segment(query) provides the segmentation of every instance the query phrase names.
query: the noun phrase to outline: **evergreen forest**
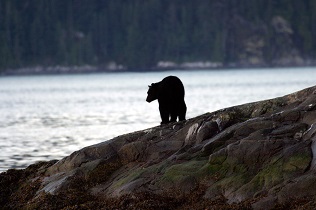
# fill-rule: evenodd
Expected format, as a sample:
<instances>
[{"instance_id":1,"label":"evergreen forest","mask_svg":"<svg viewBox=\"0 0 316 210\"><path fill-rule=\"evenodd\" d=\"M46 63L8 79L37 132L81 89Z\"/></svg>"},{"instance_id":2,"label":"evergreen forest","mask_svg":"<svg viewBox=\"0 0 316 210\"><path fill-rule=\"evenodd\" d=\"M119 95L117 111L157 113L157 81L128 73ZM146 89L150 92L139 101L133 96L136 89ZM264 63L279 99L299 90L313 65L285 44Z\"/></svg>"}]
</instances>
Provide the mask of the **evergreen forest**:
<instances>
[{"instance_id":1,"label":"evergreen forest","mask_svg":"<svg viewBox=\"0 0 316 210\"><path fill-rule=\"evenodd\" d=\"M316 56L316 0L258 0L254 1L244 0L0 0L0 69L17 68L37 66L79 66L83 65L104 66L112 62L122 65L129 69L153 68L160 61L184 62L207 61L223 63L223 65L235 64L254 65L278 65L278 59L315 60Z\"/></svg>"}]
</instances>

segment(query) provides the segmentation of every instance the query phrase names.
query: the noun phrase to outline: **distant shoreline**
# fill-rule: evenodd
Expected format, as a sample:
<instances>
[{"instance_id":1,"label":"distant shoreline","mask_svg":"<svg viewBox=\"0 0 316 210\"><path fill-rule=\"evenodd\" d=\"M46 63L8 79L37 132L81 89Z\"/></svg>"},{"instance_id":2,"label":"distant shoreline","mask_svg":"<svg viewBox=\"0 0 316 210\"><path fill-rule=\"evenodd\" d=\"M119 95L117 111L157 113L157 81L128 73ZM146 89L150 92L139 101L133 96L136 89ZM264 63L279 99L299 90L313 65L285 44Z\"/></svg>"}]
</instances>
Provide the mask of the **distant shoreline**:
<instances>
[{"instance_id":1,"label":"distant shoreline","mask_svg":"<svg viewBox=\"0 0 316 210\"><path fill-rule=\"evenodd\" d=\"M181 71L200 70L223 70L246 69L252 69L275 68L294 68L315 67L316 63L310 63L303 65L261 65L263 66L236 65L232 64L228 65L221 65L214 67L208 66L202 67L204 66L194 66L196 65L186 66L178 65L170 67L159 67L137 68L110 68L99 66L86 65L80 66L50 66L46 67L42 66L27 67L23 68L11 69L0 71L0 76L38 75L77 74L102 73L113 73L136 72L152 72L173 71L177 70Z\"/></svg>"}]
</instances>

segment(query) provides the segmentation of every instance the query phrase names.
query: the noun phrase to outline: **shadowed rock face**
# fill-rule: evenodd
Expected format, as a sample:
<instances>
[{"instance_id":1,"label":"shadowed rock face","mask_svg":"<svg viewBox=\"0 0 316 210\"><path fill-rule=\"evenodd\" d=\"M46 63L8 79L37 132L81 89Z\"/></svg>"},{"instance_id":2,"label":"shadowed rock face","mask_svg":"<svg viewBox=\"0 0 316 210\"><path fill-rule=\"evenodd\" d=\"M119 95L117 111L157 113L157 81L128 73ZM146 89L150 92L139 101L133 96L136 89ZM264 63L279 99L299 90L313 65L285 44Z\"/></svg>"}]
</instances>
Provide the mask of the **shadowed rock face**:
<instances>
[{"instance_id":1,"label":"shadowed rock face","mask_svg":"<svg viewBox=\"0 0 316 210\"><path fill-rule=\"evenodd\" d=\"M282 97L223 109L212 113L208 113L186 121L156 127L116 137L117 138L84 148L57 162L40 163L18 172L17 185L10 191L3 187L4 197L10 197L23 191L23 186L34 186L25 200L21 199L17 202L22 206L35 205L43 200L43 194L47 200L50 195L59 196L64 194L73 195L97 196L103 198L119 197L128 194L147 193L163 196L187 195L198 190L200 200L214 201L223 198L228 204L249 202L248 207L259 209L268 209L295 200L309 198L313 200L316 196L316 162L315 158L316 150L316 86ZM7 177L14 171L10 170L1 174L1 183L13 184ZM12 198L1 203L8 206L12 205Z\"/></svg>"}]
</instances>

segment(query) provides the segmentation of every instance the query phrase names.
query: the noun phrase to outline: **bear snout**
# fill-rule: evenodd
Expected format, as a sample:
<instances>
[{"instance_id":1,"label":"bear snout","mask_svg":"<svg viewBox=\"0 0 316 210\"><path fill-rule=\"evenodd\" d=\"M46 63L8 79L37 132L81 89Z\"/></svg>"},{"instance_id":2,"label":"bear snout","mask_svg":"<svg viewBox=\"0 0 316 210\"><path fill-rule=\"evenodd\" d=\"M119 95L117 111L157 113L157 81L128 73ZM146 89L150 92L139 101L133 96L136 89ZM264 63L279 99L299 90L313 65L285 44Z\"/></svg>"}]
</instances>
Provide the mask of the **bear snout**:
<instances>
[{"instance_id":1,"label":"bear snout","mask_svg":"<svg viewBox=\"0 0 316 210\"><path fill-rule=\"evenodd\" d=\"M147 96L146 101L149 103L153 101L154 99L151 97Z\"/></svg>"}]
</instances>

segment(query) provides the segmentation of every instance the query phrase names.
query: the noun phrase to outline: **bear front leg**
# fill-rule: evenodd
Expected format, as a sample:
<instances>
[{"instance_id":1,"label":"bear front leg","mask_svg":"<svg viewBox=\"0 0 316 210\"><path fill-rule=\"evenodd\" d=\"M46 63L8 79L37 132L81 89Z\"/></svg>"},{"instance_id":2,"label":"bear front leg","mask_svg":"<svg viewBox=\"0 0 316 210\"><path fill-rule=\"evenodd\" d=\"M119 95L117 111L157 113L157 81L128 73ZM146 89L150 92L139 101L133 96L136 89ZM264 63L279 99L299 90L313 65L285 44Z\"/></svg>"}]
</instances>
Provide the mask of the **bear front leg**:
<instances>
[{"instance_id":1,"label":"bear front leg","mask_svg":"<svg viewBox=\"0 0 316 210\"><path fill-rule=\"evenodd\" d=\"M169 123L169 113L167 109L165 109L167 108L163 106L159 106L160 115L162 120L161 124L165 124Z\"/></svg>"},{"instance_id":2,"label":"bear front leg","mask_svg":"<svg viewBox=\"0 0 316 210\"><path fill-rule=\"evenodd\" d=\"M179 121L182 121L187 119L185 118L187 109L186 104L183 102L179 107L179 113L178 111L179 115Z\"/></svg>"},{"instance_id":3,"label":"bear front leg","mask_svg":"<svg viewBox=\"0 0 316 210\"><path fill-rule=\"evenodd\" d=\"M176 122L177 118L178 117L177 112L171 112L171 118L170 122Z\"/></svg>"}]
</instances>

